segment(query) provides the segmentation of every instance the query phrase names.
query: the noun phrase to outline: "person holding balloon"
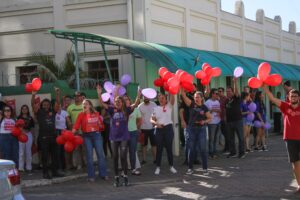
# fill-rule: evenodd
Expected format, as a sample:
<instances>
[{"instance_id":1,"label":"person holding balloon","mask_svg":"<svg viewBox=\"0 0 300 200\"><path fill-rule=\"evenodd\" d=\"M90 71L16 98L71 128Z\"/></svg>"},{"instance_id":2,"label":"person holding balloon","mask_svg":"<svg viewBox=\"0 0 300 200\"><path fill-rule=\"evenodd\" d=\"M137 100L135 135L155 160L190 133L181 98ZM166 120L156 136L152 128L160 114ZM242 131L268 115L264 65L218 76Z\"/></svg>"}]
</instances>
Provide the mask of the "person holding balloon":
<instances>
[{"instance_id":1,"label":"person holding balloon","mask_svg":"<svg viewBox=\"0 0 300 200\"><path fill-rule=\"evenodd\" d=\"M13 115L13 109L9 106L4 104L2 112L3 113L0 117L0 157L3 159L12 160L16 163L16 168L18 168L19 162L19 145L17 137L15 137L11 134L15 125L15 119Z\"/></svg>"},{"instance_id":2,"label":"person holding balloon","mask_svg":"<svg viewBox=\"0 0 300 200\"><path fill-rule=\"evenodd\" d=\"M288 97L289 101L283 101L279 99L274 97L266 84L263 84L262 88L271 102L273 103L280 109L284 116L284 133L283 138L285 141L288 154L289 160L292 165L293 170L296 180L298 186L295 192L296 194L300 194L300 122L300 101L299 96L300 94L298 90L293 89L289 91Z\"/></svg>"},{"instance_id":3,"label":"person holding balloon","mask_svg":"<svg viewBox=\"0 0 300 200\"><path fill-rule=\"evenodd\" d=\"M109 138L112 143L113 149L114 171L115 175L114 182L114 186L117 187L121 186L120 182L118 166L119 156L120 151L122 169L124 174L123 179L124 177L123 183L124 187L129 185L128 176L127 156L128 150L128 143L130 139L130 135L128 129L128 122L129 116L132 112L134 107L138 105L140 94L137 95L137 99L133 105L134 106L126 107L124 100L121 96L117 96L121 86L117 85L114 89L113 93L114 101L114 105L109 105L103 102L101 94L102 94L102 89L100 85L98 85L97 90L99 102L101 107L105 108L111 117L110 126L110 133Z\"/></svg>"},{"instance_id":4,"label":"person holding balloon","mask_svg":"<svg viewBox=\"0 0 300 200\"><path fill-rule=\"evenodd\" d=\"M23 132L27 135L28 139L26 143L19 142L19 169L20 171L24 171L24 164L26 167L26 171L27 169L30 173L32 170L32 153L31 151L32 145L35 140L35 138L32 132L32 130L34 127L34 121L30 113L29 108L27 105L22 105L20 115L16 118L24 121L24 123Z\"/></svg>"},{"instance_id":5,"label":"person holding balloon","mask_svg":"<svg viewBox=\"0 0 300 200\"><path fill-rule=\"evenodd\" d=\"M260 122L260 127L257 127L257 135L256 139L255 148L253 149L258 150L267 151L265 137L265 128L264 128L266 121L266 108L263 99L264 97L262 91L257 91L254 102L255 102L257 108L255 113L256 117L255 119ZM261 147L260 149L259 145L260 143Z\"/></svg>"},{"instance_id":6,"label":"person holding balloon","mask_svg":"<svg viewBox=\"0 0 300 200\"><path fill-rule=\"evenodd\" d=\"M204 97L202 92L197 91L194 93L193 100L187 97L185 90L181 89L181 95L184 102L189 108L190 117L189 118L188 126L189 132L188 130L189 137L188 144L188 169L187 174L193 174L193 168L194 156L197 150L198 146L199 146L202 163L202 166L204 175L208 175L208 159L207 138L206 129L207 125L212 119L210 112L206 105L204 103Z\"/></svg>"},{"instance_id":7,"label":"person holding balloon","mask_svg":"<svg viewBox=\"0 0 300 200\"><path fill-rule=\"evenodd\" d=\"M108 180L106 162L103 150L103 139L101 133L104 129L104 124L102 118L99 113L95 109L91 101L87 99L84 99L82 105L84 111L80 112L73 127L72 132L76 133L81 126L82 134L84 139L84 143L86 151L87 164L88 180L90 182L95 182L95 176L96 178L95 171L93 161L93 150L94 148L97 156L99 176L100 177L105 180Z\"/></svg>"},{"instance_id":8,"label":"person holding balloon","mask_svg":"<svg viewBox=\"0 0 300 200\"><path fill-rule=\"evenodd\" d=\"M254 120L254 113L249 110L249 106L251 102L251 98L249 93L247 92L242 92L241 96L242 100L241 107L243 118L243 128L245 144L246 147L245 152L247 153L251 152L250 143L249 145L250 139L250 133L252 125L252 121Z\"/></svg>"},{"instance_id":9,"label":"person holding balloon","mask_svg":"<svg viewBox=\"0 0 300 200\"><path fill-rule=\"evenodd\" d=\"M51 179L53 177L61 177L64 175L57 172L58 168L58 146L56 142L55 116L56 111L57 111L55 106L54 110L51 105L51 101L48 99L44 99L40 104L35 102L36 96L37 91L32 91L32 95L31 102L32 108L34 115L38 122L39 126L39 131L38 140L39 148L41 151L41 155L43 170L43 178L47 179ZM51 166L52 176L49 172L49 168L48 164L49 158L49 153L51 157Z\"/></svg>"},{"instance_id":10,"label":"person holding balloon","mask_svg":"<svg viewBox=\"0 0 300 200\"><path fill-rule=\"evenodd\" d=\"M168 102L167 95L165 94L160 93L158 97L160 105L154 108L150 122L154 125L155 129L155 135L157 148L156 161L156 166L155 175L159 175L160 173L161 161L162 157L163 147L166 147L168 160L169 164L170 170L173 173L177 173L177 170L174 168L173 163L173 155L172 148L174 136L172 117L172 108L175 102L175 98L174 95L170 94L169 93L170 99Z\"/></svg>"}]
</instances>

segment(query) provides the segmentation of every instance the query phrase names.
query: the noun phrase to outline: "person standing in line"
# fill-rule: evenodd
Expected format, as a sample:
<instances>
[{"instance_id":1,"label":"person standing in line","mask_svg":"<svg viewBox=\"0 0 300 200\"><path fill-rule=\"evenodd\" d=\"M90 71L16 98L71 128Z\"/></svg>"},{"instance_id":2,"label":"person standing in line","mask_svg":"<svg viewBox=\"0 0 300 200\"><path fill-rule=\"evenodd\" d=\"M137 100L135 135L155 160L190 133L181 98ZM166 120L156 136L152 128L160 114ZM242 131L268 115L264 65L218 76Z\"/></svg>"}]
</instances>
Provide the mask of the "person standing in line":
<instances>
[{"instance_id":1,"label":"person standing in line","mask_svg":"<svg viewBox=\"0 0 300 200\"><path fill-rule=\"evenodd\" d=\"M190 109L189 113L190 113L188 125L189 130L188 132L189 136L189 140L188 147L189 145L188 160L188 169L187 174L189 175L193 173L193 169L194 155L196 151L198 146L199 146L202 163L203 173L204 175L208 175L208 160L207 139L206 128L208 123L210 122L212 118L210 113L206 105L204 105L204 98L203 94L199 91L195 92L193 101L186 96L186 92L182 89L181 91L181 95L185 103Z\"/></svg>"},{"instance_id":2,"label":"person standing in line","mask_svg":"<svg viewBox=\"0 0 300 200\"><path fill-rule=\"evenodd\" d=\"M299 91L294 89L290 90L288 95L289 101L283 101L279 99L274 97L265 83L262 88L271 102L272 102L280 109L283 114L284 118L284 133L283 138L286 144L289 160L292 165L293 170L296 180L298 186L295 192L296 194L300 195L300 122L300 114Z\"/></svg>"},{"instance_id":3,"label":"person standing in line","mask_svg":"<svg viewBox=\"0 0 300 200\"><path fill-rule=\"evenodd\" d=\"M138 107L139 111L141 112L142 118L141 131L143 135L144 133L143 155L143 159L141 163L141 164L145 164L146 162L146 157L148 144L148 140L150 140L151 148L152 146L152 151L153 163L155 163L156 158L156 154L157 148L155 138L153 125L150 123L151 115L152 114L155 107L157 107L157 105L149 99L148 98L144 96L144 100Z\"/></svg>"},{"instance_id":4,"label":"person standing in line","mask_svg":"<svg viewBox=\"0 0 300 200\"><path fill-rule=\"evenodd\" d=\"M258 91L256 94L255 99L256 108L257 108L255 113L256 115L256 120L260 122L261 122L261 126L258 128L257 129L257 134L255 146L255 150L258 150L267 151L265 137L265 131L264 126L266 122L266 108L264 103L263 100L264 97L262 91Z\"/></svg>"},{"instance_id":5,"label":"person standing in line","mask_svg":"<svg viewBox=\"0 0 300 200\"><path fill-rule=\"evenodd\" d=\"M243 128L245 144L246 147L245 152L248 153L252 151L250 145L250 133L252 125L252 121L249 121L247 118L247 116L252 112L250 112L248 107L250 102L251 102L250 94L246 92L242 92L241 96L242 98L241 108L243 117Z\"/></svg>"},{"instance_id":6,"label":"person standing in line","mask_svg":"<svg viewBox=\"0 0 300 200\"><path fill-rule=\"evenodd\" d=\"M27 135L28 139L29 140L25 143L23 143L19 142L19 171L24 171L24 167L30 173L32 173L32 154L31 150L33 142L35 141L35 137L33 134L32 130L34 127L34 121L31 115L30 114L29 107L26 105L22 105L20 114L17 119L20 119L24 121L25 123L24 127L23 128L24 133Z\"/></svg>"},{"instance_id":7,"label":"person standing in line","mask_svg":"<svg viewBox=\"0 0 300 200\"><path fill-rule=\"evenodd\" d=\"M93 159L93 150L94 148L97 156L97 160L99 175L99 177L105 180L108 180L106 162L103 150L103 139L101 133L104 129L104 124L100 115L95 109L92 104L90 100L84 99L82 106L84 111L80 112L73 127L72 132L75 133L80 127L83 134L82 134L86 151L87 164L88 180L90 182L95 182L95 176L96 178Z\"/></svg>"},{"instance_id":8,"label":"person standing in line","mask_svg":"<svg viewBox=\"0 0 300 200\"><path fill-rule=\"evenodd\" d=\"M67 129L67 124L69 124L71 123L69 118L67 117L68 115L67 111L63 110L60 101L60 94L61 92L59 88L57 88L55 89L56 97L56 105L58 108L58 109L55 116L55 124L56 132L57 136L61 135L62 131ZM61 144L58 148L58 160L59 160L58 164L58 168L60 171L61 172L66 169L66 163L64 146L62 145Z\"/></svg>"},{"instance_id":9,"label":"person standing in line","mask_svg":"<svg viewBox=\"0 0 300 200\"><path fill-rule=\"evenodd\" d=\"M228 98L224 95L224 91L225 91L223 87L219 87L218 90L220 106L221 111L220 114L221 121L220 124L221 131L224 137L225 141L223 152L223 154L229 154L229 137L226 124L226 110L225 106L227 99Z\"/></svg>"},{"instance_id":10,"label":"person standing in line","mask_svg":"<svg viewBox=\"0 0 300 200\"><path fill-rule=\"evenodd\" d=\"M288 102L289 102L289 92L293 89L291 85L291 82L288 80L283 83L283 87L286 93L285 97L285 101Z\"/></svg>"},{"instance_id":11,"label":"person standing in line","mask_svg":"<svg viewBox=\"0 0 300 200\"><path fill-rule=\"evenodd\" d=\"M38 142L41 152L43 171L43 178L47 179L51 179L53 177L60 177L64 176L56 170L58 170L58 156L57 154L58 150L58 146L56 142L55 119L55 114L56 108L52 109L51 105L51 101L49 99L45 99L39 104L35 104L36 91L33 91L31 101L32 108L34 115L37 120L39 125L39 129ZM48 162L49 160L49 155L51 159L51 166L52 176L49 172Z\"/></svg>"},{"instance_id":12,"label":"person standing in line","mask_svg":"<svg viewBox=\"0 0 300 200\"><path fill-rule=\"evenodd\" d=\"M173 163L173 153L172 148L174 136L172 117L172 108L175 102L175 98L174 95L169 94L170 98L169 102L168 102L166 94L159 94L159 103L160 105L154 108L150 122L154 125L155 129L155 135L157 147L156 162L156 166L155 175L159 175L160 173L161 161L162 157L163 147L166 147L168 160L170 169L171 172L175 174L178 171L174 168Z\"/></svg>"},{"instance_id":13,"label":"person standing in line","mask_svg":"<svg viewBox=\"0 0 300 200\"><path fill-rule=\"evenodd\" d=\"M226 91L227 95L227 100L225 105L226 109L226 116L228 131L228 133L230 137L230 144L229 146L230 150L230 154L227 156L228 158L233 157L237 157L235 143L235 133L237 134L239 142L239 153L238 157L240 158L244 158L245 156L244 140L243 131L243 119L241 110L240 106L241 104L241 100L237 85L237 78L233 78L233 88L231 87L227 87Z\"/></svg>"},{"instance_id":14,"label":"person standing in line","mask_svg":"<svg viewBox=\"0 0 300 200\"><path fill-rule=\"evenodd\" d=\"M141 175L141 174L137 167L136 169L136 164L137 158L136 160L137 150L138 134L138 130L140 126L142 121L141 114L138 108L134 108L133 112L129 115L128 126L128 130L130 134L129 149L129 155L130 159L131 171L132 175ZM126 95L123 97L127 108L131 106L131 101L129 96Z\"/></svg>"},{"instance_id":15,"label":"person standing in line","mask_svg":"<svg viewBox=\"0 0 300 200\"><path fill-rule=\"evenodd\" d=\"M103 102L101 96L102 92L102 88L98 84L97 90L99 102L101 107L105 108L108 113L109 113L111 117L110 126L110 132L109 139L111 140L113 148L114 171L115 175L114 180L114 186L119 187L120 185L118 165L119 159L119 153L120 151L122 169L124 174L123 179L124 177L123 186L129 186L128 175L127 155L128 151L128 144L130 139L130 135L128 129L128 123L129 115L133 112L133 108L137 106L139 101L140 95L138 94L135 102L133 106L126 107L123 97L117 96L118 90L119 92L120 85L117 85L114 91L114 105L109 105Z\"/></svg>"},{"instance_id":16,"label":"person standing in line","mask_svg":"<svg viewBox=\"0 0 300 200\"><path fill-rule=\"evenodd\" d=\"M71 124L68 125L68 127L73 127L73 126L75 123L79 114L79 113L83 111L82 104L82 103L85 98L85 94L77 91L74 95L74 100L75 102L69 105L67 109L68 115L68 116L70 119ZM86 160L85 156L84 155L84 150L83 145L78 145L76 149L73 152L74 165L77 169L78 170L82 169L83 166ZM79 130L78 133L80 135L82 134Z\"/></svg>"},{"instance_id":17,"label":"person standing in line","mask_svg":"<svg viewBox=\"0 0 300 200\"><path fill-rule=\"evenodd\" d=\"M9 106L4 104L3 109L2 116L0 116L0 154L3 159L11 160L15 162L16 168L20 167L19 166L19 145L17 137L16 137L11 134L13 129L15 125L15 119L13 113L13 109Z\"/></svg>"},{"instance_id":18,"label":"person standing in line","mask_svg":"<svg viewBox=\"0 0 300 200\"><path fill-rule=\"evenodd\" d=\"M218 99L218 90L214 88L212 89L211 90L210 97L205 103L206 107L207 107L211 114L212 120L208 123L209 143L209 155L211 158L215 158L217 157L216 152L217 154L217 149L216 147L218 138L218 134L220 129L220 120L221 122L220 115L221 112L220 103Z\"/></svg>"},{"instance_id":19,"label":"person standing in line","mask_svg":"<svg viewBox=\"0 0 300 200\"><path fill-rule=\"evenodd\" d=\"M282 113L281 113L279 108L274 104L273 103L274 107L274 111L273 115L274 121L274 132L278 134L282 134ZM281 96L281 92L278 91L276 94L276 98L282 100L283 100Z\"/></svg>"}]
</instances>

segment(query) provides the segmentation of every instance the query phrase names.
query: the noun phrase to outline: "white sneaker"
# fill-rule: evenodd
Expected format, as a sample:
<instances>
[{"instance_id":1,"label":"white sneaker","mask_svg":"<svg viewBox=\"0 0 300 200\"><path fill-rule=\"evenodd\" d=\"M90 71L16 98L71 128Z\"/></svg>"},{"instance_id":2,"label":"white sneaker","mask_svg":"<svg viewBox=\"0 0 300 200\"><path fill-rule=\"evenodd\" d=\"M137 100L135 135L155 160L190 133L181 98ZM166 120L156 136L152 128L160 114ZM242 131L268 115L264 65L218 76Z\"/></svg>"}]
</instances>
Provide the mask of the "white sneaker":
<instances>
[{"instance_id":1,"label":"white sneaker","mask_svg":"<svg viewBox=\"0 0 300 200\"><path fill-rule=\"evenodd\" d=\"M206 176L210 175L209 174L208 170L206 169L203 170L203 175Z\"/></svg>"},{"instance_id":2,"label":"white sneaker","mask_svg":"<svg viewBox=\"0 0 300 200\"><path fill-rule=\"evenodd\" d=\"M157 175L161 174L160 173L160 169L161 168L157 167L154 174Z\"/></svg>"},{"instance_id":3,"label":"white sneaker","mask_svg":"<svg viewBox=\"0 0 300 200\"><path fill-rule=\"evenodd\" d=\"M193 169L187 169L189 170L185 173L188 175L194 174L193 173Z\"/></svg>"},{"instance_id":4,"label":"white sneaker","mask_svg":"<svg viewBox=\"0 0 300 200\"><path fill-rule=\"evenodd\" d=\"M172 166L171 168L170 166L170 171L175 174L176 172L177 174L177 170Z\"/></svg>"}]
</instances>

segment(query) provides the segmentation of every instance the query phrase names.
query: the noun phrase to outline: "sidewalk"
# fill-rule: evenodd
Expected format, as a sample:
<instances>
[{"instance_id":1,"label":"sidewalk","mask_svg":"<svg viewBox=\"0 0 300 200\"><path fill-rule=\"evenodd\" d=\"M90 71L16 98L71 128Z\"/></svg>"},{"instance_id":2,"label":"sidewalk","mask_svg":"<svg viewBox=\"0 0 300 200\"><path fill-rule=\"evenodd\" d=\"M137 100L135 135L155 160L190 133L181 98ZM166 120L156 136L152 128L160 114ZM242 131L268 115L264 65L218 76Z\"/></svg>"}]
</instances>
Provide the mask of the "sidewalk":
<instances>
[{"instance_id":1,"label":"sidewalk","mask_svg":"<svg viewBox=\"0 0 300 200\"><path fill-rule=\"evenodd\" d=\"M282 136L276 136L272 135L267 139L269 151L267 152L258 152L248 153L244 159L234 158L228 158L224 155L220 155L220 157L213 160L209 160L209 170L210 174L209 178L217 185L222 183L226 185L226 188L239 186L246 183L247 186L244 190L257 187L257 183L253 182L247 182L247 176L265 177L267 173L269 180L263 179L258 181L264 182L270 187L275 187L282 186L277 190L289 190L291 191L295 189L295 182L293 182L293 177L285 148L285 144L282 140ZM148 163L147 163L141 167L142 176L134 176L130 175L129 178L131 185L171 184L184 181L191 182L197 181L199 177L203 177L200 165L195 165L195 174L189 176L185 175L188 166L182 165L184 158L182 155L178 157L174 157L174 165L178 172L176 175L172 174L169 170L167 163L166 153L164 152L163 162L161 169L161 174L158 176L154 175L155 166L150 155L148 157ZM42 175L41 170L34 172L33 175L22 175L22 187L27 188L54 184L61 183L81 178L87 178L86 168L78 171L73 171L72 174L62 178L56 178L51 180L41 179ZM113 175L112 168L112 159L108 157L108 168L110 180L109 184L111 184ZM282 169L281 171L277 171L278 167ZM101 184L108 184L107 182L101 182ZM206 187L214 187L214 183L212 185ZM234 181L225 180L229 178ZM241 194L243 191L241 188Z\"/></svg>"}]
</instances>

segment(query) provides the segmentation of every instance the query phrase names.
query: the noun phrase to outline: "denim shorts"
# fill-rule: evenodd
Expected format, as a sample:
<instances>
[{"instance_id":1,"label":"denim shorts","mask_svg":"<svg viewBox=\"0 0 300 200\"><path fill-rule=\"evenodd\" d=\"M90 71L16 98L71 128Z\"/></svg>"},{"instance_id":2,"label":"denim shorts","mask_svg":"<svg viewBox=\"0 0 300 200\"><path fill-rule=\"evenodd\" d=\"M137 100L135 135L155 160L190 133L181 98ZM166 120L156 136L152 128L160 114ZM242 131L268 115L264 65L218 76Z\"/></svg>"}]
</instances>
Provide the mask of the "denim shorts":
<instances>
[{"instance_id":1,"label":"denim shorts","mask_svg":"<svg viewBox=\"0 0 300 200\"><path fill-rule=\"evenodd\" d=\"M248 121L246 118L243 118L243 125L253 126L253 123Z\"/></svg>"}]
</instances>

